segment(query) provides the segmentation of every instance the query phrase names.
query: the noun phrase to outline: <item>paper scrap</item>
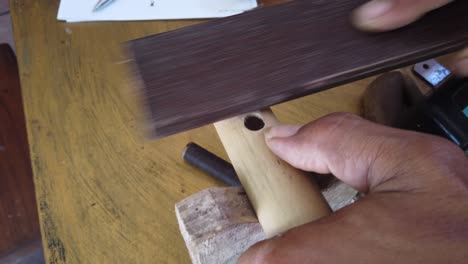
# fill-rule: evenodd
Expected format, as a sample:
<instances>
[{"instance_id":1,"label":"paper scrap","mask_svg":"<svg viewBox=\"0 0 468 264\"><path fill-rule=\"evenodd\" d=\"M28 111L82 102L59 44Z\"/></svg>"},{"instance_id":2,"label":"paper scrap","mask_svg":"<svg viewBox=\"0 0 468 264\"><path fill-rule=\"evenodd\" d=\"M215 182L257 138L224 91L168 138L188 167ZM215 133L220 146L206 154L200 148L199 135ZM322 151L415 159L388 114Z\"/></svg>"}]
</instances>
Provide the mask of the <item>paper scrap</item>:
<instances>
[{"instance_id":1,"label":"paper scrap","mask_svg":"<svg viewBox=\"0 0 468 264\"><path fill-rule=\"evenodd\" d=\"M238 14L257 7L257 0L115 0L110 4L99 11L93 12L93 9L98 0L61 0L57 19L69 22L100 21L124 21L147 20L195 19L224 17Z\"/></svg>"}]
</instances>

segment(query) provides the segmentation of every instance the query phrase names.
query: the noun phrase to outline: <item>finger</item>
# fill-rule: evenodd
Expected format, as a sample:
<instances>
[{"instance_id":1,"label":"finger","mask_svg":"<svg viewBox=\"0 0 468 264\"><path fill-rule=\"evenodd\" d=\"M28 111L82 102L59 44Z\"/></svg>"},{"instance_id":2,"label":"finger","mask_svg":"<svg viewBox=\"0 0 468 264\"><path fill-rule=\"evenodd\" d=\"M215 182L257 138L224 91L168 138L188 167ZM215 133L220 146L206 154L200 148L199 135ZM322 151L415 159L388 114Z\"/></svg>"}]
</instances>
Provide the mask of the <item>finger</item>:
<instances>
[{"instance_id":1,"label":"finger","mask_svg":"<svg viewBox=\"0 0 468 264\"><path fill-rule=\"evenodd\" d=\"M368 31L387 31L402 27L413 22L428 12L447 4L454 0L372 0L355 10L352 16L353 23L359 28Z\"/></svg>"},{"instance_id":2,"label":"finger","mask_svg":"<svg viewBox=\"0 0 468 264\"><path fill-rule=\"evenodd\" d=\"M296 125L281 125L283 126L278 126L269 128L266 133L266 138L268 139L269 136L280 137L289 137L295 135L299 130L302 126Z\"/></svg>"},{"instance_id":3,"label":"finger","mask_svg":"<svg viewBox=\"0 0 468 264\"><path fill-rule=\"evenodd\" d=\"M266 142L272 151L282 159L294 166L300 169L324 174L331 173L335 175L355 188L362 191L367 191L368 187L367 178L369 164L365 161L370 159L361 155L359 156L363 162L357 162L351 157L359 153L351 153L360 150L351 146L356 144L356 139L352 139L343 132L355 133L353 131L364 123L362 119L350 114L332 114L317 121L305 126L292 136L288 137L284 137L274 133L281 130L277 129L272 129L266 133ZM361 129L366 132L366 127ZM347 143L350 147L345 147Z\"/></svg>"},{"instance_id":4,"label":"finger","mask_svg":"<svg viewBox=\"0 0 468 264\"><path fill-rule=\"evenodd\" d=\"M294 135L285 137L274 133L281 129L272 129L266 133L266 143L275 154L293 166L303 170L319 173L331 173L344 182L363 192L370 190L380 191L385 190L392 190L400 188L418 188L422 186L420 178L410 178L397 181L391 180L395 177L400 176L411 170L426 175L443 175L447 172L436 174L444 168L439 168L423 165L428 163L436 166L437 164L426 159L453 160L453 155L449 158L444 156L446 148L452 151L456 146L443 139L428 135L381 126L370 122L351 114L338 113L327 116L300 128ZM457 149L456 152L464 158L463 152Z\"/></svg>"},{"instance_id":5,"label":"finger","mask_svg":"<svg viewBox=\"0 0 468 264\"><path fill-rule=\"evenodd\" d=\"M468 77L468 48L465 48L464 50L459 53L455 56L454 70L457 75L465 77Z\"/></svg>"}]
</instances>

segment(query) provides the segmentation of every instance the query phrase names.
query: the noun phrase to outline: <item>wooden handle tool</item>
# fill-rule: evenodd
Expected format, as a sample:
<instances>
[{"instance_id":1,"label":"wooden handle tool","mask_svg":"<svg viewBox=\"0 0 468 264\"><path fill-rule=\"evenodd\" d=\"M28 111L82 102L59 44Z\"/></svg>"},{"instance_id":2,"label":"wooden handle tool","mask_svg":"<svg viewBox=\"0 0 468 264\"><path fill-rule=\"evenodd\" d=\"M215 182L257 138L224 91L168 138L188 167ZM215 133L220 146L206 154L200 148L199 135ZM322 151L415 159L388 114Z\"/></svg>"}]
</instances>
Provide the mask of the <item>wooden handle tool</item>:
<instances>
[{"instance_id":1,"label":"wooden handle tool","mask_svg":"<svg viewBox=\"0 0 468 264\"><path fill-rule=\"evenodd\" d=\"M280 124L271 110L263 110L242 115L216 123L215 127L244 188L255 210L260 223L267 237L271 237L284 232L294 227L302 225L327 215L331 212L330 208L317 186L305 173L293 167L281 160L270 151L265 142L264 132L267 128Z\"/></svg>"}]
</instances>

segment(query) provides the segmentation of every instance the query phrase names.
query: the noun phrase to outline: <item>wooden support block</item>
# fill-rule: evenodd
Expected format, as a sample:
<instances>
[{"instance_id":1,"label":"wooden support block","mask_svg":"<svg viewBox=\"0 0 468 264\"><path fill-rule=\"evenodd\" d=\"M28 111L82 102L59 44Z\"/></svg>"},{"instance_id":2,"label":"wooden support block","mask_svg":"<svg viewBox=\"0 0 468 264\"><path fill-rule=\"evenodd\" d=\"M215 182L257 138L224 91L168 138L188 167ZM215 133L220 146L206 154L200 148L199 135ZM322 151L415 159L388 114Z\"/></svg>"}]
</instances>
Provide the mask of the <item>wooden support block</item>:
<instances>
[{"instance_id":1,"label":"wooden support block","mask_svg":"<svg viewBox=\"0 0 468 264\"><path fill-rule=\"evenodd\" d=\"M225 188L213 188L202 191L191 196L176 204L176 213L181 233L186 243L191 259L194 264L208 263L236 263L237 258L252 245L257 242L265 239L265 236L246 195L245 191L239 187L229 187Z\"/></svg>"},{"instance_id":2,"label":"wooden support block","mask_svg":"<svg viewBox=\"0 0 468 264\"><path fill-rule=\"evenodd\" d=\"M239 256L244 252L252 245L266 238L261 226L257 219L244 190L239 187L230 187L226 188L211 188L195 194L177 203L175 207L180 230L185 241L193 264L207 264L236 263ZM323 194L334 211L339 209L353 202L358 192L343 183L337 183L322 192Z\"/></svg>"}]
</instances>

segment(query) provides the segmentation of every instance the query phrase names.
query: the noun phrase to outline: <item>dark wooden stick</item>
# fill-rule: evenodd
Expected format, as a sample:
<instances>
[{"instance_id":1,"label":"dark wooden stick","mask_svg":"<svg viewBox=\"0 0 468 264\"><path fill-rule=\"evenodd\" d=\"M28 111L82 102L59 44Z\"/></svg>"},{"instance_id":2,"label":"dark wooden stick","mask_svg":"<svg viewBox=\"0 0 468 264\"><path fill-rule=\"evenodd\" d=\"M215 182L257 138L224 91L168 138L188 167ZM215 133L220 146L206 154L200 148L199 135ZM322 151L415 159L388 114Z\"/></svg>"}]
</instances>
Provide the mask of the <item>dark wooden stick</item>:
<instances>
[{"instance_id":1,"label":"dark wooden stick","mask_svg":"<svg viewBox=\"0 0 468 264\"><path fill-rule=\"evenodd\" d=\"M456 1L427 15L415 23L401 29L390 32L373 34L358 31L350 23L350 13L366 0L332 0L326 1L296 0L285 4L261 9L250 12L132 41L129 45L142 82L155 136L161 137L266 107L369 76L457 50L468 44L468 1Z\"/></svg>"}]
</instances>

